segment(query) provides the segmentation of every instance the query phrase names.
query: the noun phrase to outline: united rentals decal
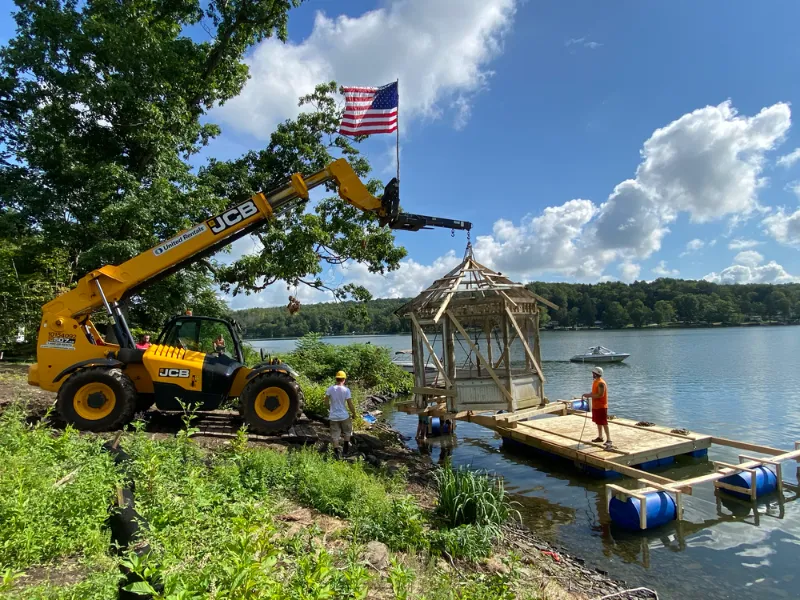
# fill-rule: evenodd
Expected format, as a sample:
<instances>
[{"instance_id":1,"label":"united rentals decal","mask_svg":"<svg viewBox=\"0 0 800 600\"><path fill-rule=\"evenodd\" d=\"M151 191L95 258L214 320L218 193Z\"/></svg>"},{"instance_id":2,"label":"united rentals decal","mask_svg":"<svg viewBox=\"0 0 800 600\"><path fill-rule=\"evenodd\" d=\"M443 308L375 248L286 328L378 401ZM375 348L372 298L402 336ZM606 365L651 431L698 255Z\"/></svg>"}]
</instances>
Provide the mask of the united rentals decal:
<instances>
[{"instance_id":1,"label":"united rentals decal","mask_svg":"<svg viewBox=\"0 0 800 600\"><path fill-rule=\"evenodd\" d=\"M206 224L200 224L185 232L165 242L153 249L154 256L159 256L165 252L189 240L206 231Z\"/></svg>"},{"instance_id":2,"label":"united rentals decal","mask_svg":"<svg viewBox=\"0 0 800 600\"><path fill-rule=\"evenodd\" d=\"M48 341L40 347L45 348L67 350L74 350L77 336L73 334L54 332L48 332Z\"/></svg>"}]
</instances>

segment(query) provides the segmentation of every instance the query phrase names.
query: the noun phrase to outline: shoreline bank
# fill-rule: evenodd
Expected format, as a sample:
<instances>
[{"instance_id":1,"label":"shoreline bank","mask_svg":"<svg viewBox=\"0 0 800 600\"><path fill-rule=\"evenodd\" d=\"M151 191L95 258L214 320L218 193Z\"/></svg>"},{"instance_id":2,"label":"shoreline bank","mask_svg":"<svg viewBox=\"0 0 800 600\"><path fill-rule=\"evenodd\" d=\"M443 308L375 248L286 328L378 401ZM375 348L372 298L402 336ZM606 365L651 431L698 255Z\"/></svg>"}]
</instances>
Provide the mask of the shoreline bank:
<instances>
[{"instance_id":1,"label":"shoreline bank","mask_svg":"<svg viewBox=\"0 0 800 600\"><path fill-rule=\"evenodd\" d=\"M502 544L496 545L493 556L483 561L454 560L448 556L434 561L434 568L444 576L466 581L479 577L515 578L517 585L528 586L537 598L557 600L577 598L600 598L610 594L618 594L617 598L653 598L649 592L625 593L626 585L599 570L588 568L583 560L555 545L546 542L521 525L509 524L503 528L504 534ZM372 469L376 477L401 475L405 482L405 490L423 510L432 511L436 501L434 473L437 468L428 458L408 448L402 435L379 420L372 428L354 434L354 452L345 461L363 463L365 469ZM24 376L24 368L4 366L0 371L0 412L5 411L15 397L26 405L31 421L41 418L52 403L55 395L27 386ZM293 435L261 436L248 441L249 447L282 452L302 447L315 449L320 455L326 455L329 442L326 425L318 420L304 419ZM203 417L194 425L199 429L190 436L198 448L209 456L228 449L235 443L238 424L233 413L221 413L231 419L228 431L203 430ZM179 415L153 413L147 415L144 433L153 441L173 441L182 426ZM287 517L295 528L314 528L325 524L332 518L302 505L293 509L303 511L303 518ZM56 574L57 567L44 565L33 570L39 580ZM419 562L421 558L401 553L403 559ZM101 434L104 439L113 437L113 433Z\"/></svg>"}]
</instances>

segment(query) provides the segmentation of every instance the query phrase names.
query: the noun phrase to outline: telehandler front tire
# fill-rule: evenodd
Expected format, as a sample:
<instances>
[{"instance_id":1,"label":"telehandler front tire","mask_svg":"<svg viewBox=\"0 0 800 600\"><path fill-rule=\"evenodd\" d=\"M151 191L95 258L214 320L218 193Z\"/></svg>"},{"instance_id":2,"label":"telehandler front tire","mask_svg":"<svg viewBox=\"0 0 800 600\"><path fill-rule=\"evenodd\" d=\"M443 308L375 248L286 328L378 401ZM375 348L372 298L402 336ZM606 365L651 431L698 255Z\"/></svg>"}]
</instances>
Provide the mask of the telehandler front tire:
<instances>
[{"instance_id":1,"label":"telehandler front tire","mask_svg":"<svg viewBox=\"0 0 800 600\"><path fill-rule=\"evenodd\" d=\"M299 386L293 378L287 374L276 372L268 372L255 377L244 388L240 396L240 414L250 430L255 433L264 434L272 434L284 431L290 428L302 413L303 403L303 394Z\"/></svg>"},{"instance_id":2,"label":"telehandler front tire","mask_svg":"<svg viewBox=\"0 0 800 600\"><path fill-rule=\"evenodd\" d=\"M63 383L58 392L56 405L59 416L65 423L70 424L79 430L98 432L119 429L131 421L136 410L137 402L137 393L132 380L121 370L117 368L94 367L81 370L71 376Z\"/></svg>"}]
</instances>

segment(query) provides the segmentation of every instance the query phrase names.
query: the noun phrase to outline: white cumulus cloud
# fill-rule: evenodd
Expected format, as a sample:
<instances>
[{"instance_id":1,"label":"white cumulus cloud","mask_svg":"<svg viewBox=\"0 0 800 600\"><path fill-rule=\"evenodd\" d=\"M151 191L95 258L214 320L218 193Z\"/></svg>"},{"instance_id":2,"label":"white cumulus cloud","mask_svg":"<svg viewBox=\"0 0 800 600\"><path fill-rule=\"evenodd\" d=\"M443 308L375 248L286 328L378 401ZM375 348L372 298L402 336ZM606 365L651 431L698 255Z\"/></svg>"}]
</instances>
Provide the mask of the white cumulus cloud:
<instances>
[{"instance_id":1,"label":"white cumulus cloud","mask_svg":"<svg viewBox=\"0 0 800 600\"><path fill-rule=\"evenodd\" d=\"M680 254L680 258L681 257L688 255L702 249L705 245L704 241L696 238L692 240L687 243L685 251Z\"/></svg>"},{"instance_id":2,"label":"white cumulus cloud","mask_svg":"<svg viewBox=\"0 0 800 600\"><path fill-rule=\"evenodd\" d=\"M623 262L618 265L618 269L620 272L620 278L622 281L630 283L637 280L641 271L641 267L639 264L628 262Z\"/></svg>"},{"instance_id":3,"label":"white cumulus cloud","mask_svg":"<svg viewBox=\"0 0 800 600\"><path fill-rule=\"evenodd\" d=\"M767 283L776 284L800 282L800 277L789 274L784 267L773 260L763 265L764 256L754 250L747 250L741 252L734 257L734 264L724 269L719 273L713 272L706 275L704 279L715 283L732 284Z\"/></svg>"},{"instance_id":4,"label":"white cumulus cloud","mask_svg":"<svg viewBox=\"0 0 800 600\"><path fill-rule=\"evenodd\" d=\"M513 23L518 0L394 0L386 6L355 17L344 16L330 17L322 12L317 13L311 34L302 42L285 44L273 39L264 40L247 59L251 77L240 95L213 111L211 117L235 129L266 140L278 122L298 115L297 98L313 90L316 84L331 80L347 85L381 85L399 78L402 115L404 119L419 117L435 118L452 109L455 126L463 126L469 116L472 97L486 87L492 73L488 64L502 52L503 39Z\"/></svg>"},{"instance_id":5,"label":"white cumulus cloud","mask_svg":"<svg viewBox=\"0 0 800 600\"><path fill-rule=\"evenodd\" d=\"M800 277L794 276L790 274L779 264L771 260L768 264L754 266L734 264L724 269L719 273L714 272L710 273L704 277L705 280L716 283L733 284L765 283L780 284L785 283L800 282Z\"/></svg>"},{"instance_id":6,"label":"white cumulus cloud","mask_svg":"<svg viewBox=\"0 0 800 600\"><path fill-rule=\"evenodd\" d=\"M785 208L779 208L776 212L765 218L762 222L765 232L781 243L790 246L800 248L800 208L791 214L786 212Z\"/></svg>"},{"instance_id":7,"label":"white cumulus cloud","mask_svg":"<svg viewBox=\"0 0 800 600\"><path fill-rule=\"evenodd\" d=\"M679 274L679 270L675 269L668 269L666 262L667 261L661 260L655 268L651 269L651 272L659 277L677 277Z\"/></svg>"},{"instance_id":8,"label":"white cumulus cloud","mask_svg":"<svg viewBox=\"0 0 800 600\"><path fill-rule=\"evenodd\" d=\"M786 155L780 156L777 161L778 165L783 167L790 168L791 167L800 160L800 148L796 148L795 150L790 153Z\"/></svg>"},{"instance_id":9,"label":"white cumulus cloud","mask_svg":"<svg viewBox=\"0 0 800 600\"><path fill-rule=\"evenodd\" d=\"M737 238L728 243L728 248L731 250L742 250L752 248L764 243L756 240L748 239Z\"/></svg>"},{"instance_id":10,"label":"white cumulus cloud","mask_svg":"<svg viewBox=\"0 0 800 600\"><path fill-rule=\"evenodd\" d=\"M755 267L764 262L764 256L758 252L753 250L747 250L739 253L734 257L734 264L743 265L751 267Z\"/></svg>"},{"instance_id":11,"label":"white cumulus cloud","mask_svg":"<svg viewBox=\"0 0 800 600\"><path fill-rule=\"evenodd\" d=\"M550 272L563 273L580 276L589 275L598 276L603 266L586 253L581 237L582 231L598 210L590 200L575 199L558 206L545 208L541 215L535 217L529 216L518 226L507 220L502 219L495 222L492 235L479 236L475 244L475 251L477 259L491 268L504 272L512 273L519 278L530 278Z\"/></svg>"}]
</instances>

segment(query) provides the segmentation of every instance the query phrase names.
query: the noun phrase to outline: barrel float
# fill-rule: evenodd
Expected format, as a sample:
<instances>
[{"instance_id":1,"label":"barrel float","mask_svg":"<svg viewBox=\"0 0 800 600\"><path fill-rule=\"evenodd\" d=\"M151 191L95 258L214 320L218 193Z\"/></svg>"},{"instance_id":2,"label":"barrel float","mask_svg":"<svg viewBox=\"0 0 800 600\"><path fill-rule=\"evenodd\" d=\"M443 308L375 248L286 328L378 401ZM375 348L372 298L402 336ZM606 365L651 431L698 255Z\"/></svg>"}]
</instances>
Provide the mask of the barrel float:
<instances>
[{"instance_id":1,"label":"barrel float","mask_svg":"<svg viewBox=\"0 0 800 600\"><path fill-rule=\"evenodd\" d=\"M585 400L579 400L572 403L572 410L585 411L583 412L588 411L589 407L588 406L588 401L584 399Z\"/></svg>"},{"instance_id":2,"label":"barrel float","mask_svg":"<svg viewBox=\"0 0 800 600\"><path fill-rule=\"evenodd\" d=\"M661 491L646 494L645 508L647 517L647 529L655 528L665 524L677 518L677 509L675 501L668 493ZM640 529L640 501L635 498L628 498L624 501L614 497L609 503L609 512L612 522L626 529Z\"/></svg>"},{"instance_id":3,"label":"barrel float","mask_svg":"<svg viewBox=\"0 0 800 600\"><path fill-rule=\"evenodd\" d=\"M774 492L777 488L777 476L772 470L762 465L755 468L756 484L756 496L757 498ZM751 489L751 482L752 478L750 472L740 472L720 479L721 482L743 488ZM733 496L749 500L752 496L742 493L720 488L724 492Z\"/></svg>"},{"instance_id":4,"label":"barrel float","mask_svg":"<svg viewBox=\"0 0 800 600\"><path fill-rule=\"evenodd\" d=\"M431 420L431 436L437 436L441 435L441 419L438 417L432 417Z\"/></svg>"}]
</instances>

